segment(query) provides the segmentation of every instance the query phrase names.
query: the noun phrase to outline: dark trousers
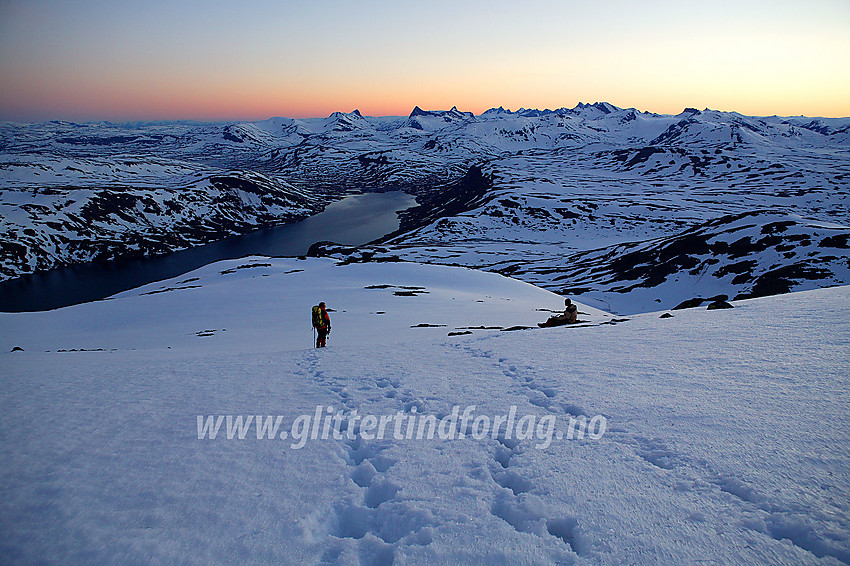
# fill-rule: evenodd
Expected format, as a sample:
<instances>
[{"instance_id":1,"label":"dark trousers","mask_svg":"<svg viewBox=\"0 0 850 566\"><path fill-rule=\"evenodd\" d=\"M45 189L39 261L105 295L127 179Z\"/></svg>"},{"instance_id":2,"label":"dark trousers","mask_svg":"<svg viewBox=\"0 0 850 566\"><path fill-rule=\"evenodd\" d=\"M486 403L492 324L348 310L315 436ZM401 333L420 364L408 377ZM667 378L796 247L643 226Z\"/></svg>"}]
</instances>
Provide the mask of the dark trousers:
<instances>
[{"instance_id":1,"label":"dark trousers","mask_svg":"<svg viewBox=\"0 0 850 566\"><path fill-rule=\"evenodd\" d=\"M326 347L326 340L329 330L327 327L317 327L317 336L316 347L318 348L322 347Z\"/></svg>"}]
</instances>

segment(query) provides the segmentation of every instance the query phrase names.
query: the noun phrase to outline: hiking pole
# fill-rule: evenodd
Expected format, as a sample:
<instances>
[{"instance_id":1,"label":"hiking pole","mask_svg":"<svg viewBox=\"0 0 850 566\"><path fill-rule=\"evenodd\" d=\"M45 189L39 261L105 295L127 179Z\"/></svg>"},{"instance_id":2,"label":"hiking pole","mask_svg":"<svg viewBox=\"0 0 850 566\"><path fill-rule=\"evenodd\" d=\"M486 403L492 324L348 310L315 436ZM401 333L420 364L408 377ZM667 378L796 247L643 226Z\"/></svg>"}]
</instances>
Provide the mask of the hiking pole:
<instances>
[{"instance_id":1,"label":"hiking pole","mask_svg":"<svg viewBox=\"0 0 850 566\"><path fill-rule=\"evenodd\" d=\"M317 347L316 334L316 329L317 328L313 327L313 338L312 347Z\"/></svg>"}]
</instances>

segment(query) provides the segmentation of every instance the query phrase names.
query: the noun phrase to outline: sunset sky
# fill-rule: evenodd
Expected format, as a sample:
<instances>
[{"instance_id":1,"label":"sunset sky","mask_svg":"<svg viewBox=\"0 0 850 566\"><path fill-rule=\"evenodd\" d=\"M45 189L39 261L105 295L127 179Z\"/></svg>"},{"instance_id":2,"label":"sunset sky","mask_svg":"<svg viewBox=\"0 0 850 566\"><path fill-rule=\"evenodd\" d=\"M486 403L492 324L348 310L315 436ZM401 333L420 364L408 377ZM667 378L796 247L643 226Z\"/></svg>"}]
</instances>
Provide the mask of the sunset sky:
<instances>
[{"instance_id":1,"label":"sunset sky","mask_svg":"<svg viewBox=\"0 0 850 566\"><path fill-rule=\"evenodd\" d=\"M479 113L493 106L554 108L597 101L662 113L677 113L686 107L732 110L751 115L850 116L850 0L728 0L696 2L683 0L505 1L430 0L425 2L357 0L243 1L0 0L0 120L144 120L153 119L252 120L274 116L309 117L356 109L368 115L407 115L415 105L442 110L453 106Z\"/></svg>"}]
</instances>

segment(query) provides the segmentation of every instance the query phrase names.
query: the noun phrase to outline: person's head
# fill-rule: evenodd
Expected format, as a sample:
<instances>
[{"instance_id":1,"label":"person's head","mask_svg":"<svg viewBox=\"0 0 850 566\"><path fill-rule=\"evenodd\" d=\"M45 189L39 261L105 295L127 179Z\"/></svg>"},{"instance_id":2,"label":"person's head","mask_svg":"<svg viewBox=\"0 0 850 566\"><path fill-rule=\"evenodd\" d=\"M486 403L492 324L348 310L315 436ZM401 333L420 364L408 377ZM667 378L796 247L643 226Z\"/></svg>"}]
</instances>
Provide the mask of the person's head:
<instances>
[{"instance_id":1,"label":"person's head","mask_svg":"<svg viewBox=\"0 0 850 566\"><path fill-rule=\"evenodd\" d=\"M564 302L565 304L565 306L570 306L572 304L570 299L566 298Z\"/></svg>"},{"instance_id":2,"label":"person's head","mask_svg":"<svg viewBox=\"0 0 850 566\"><path fill-rule=\"evenodd\" d=\"M325 302L320 302L318 306L322 309L326 309L326 305Z\"/></svg>"}]
</instances>

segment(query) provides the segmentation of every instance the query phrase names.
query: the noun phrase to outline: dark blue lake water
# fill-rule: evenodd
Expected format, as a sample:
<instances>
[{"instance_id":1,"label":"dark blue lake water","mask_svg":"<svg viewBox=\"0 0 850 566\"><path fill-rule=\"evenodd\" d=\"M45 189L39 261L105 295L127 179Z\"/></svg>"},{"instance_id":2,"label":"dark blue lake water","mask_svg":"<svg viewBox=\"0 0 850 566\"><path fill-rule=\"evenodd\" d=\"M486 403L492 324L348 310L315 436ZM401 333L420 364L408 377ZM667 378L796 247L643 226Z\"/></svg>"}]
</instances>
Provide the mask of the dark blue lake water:
<instances>
[{"instance_id":1,"label":"dark blue lake water","mask_svg":"<svg viewBox=\"0 0 850 566\"><path fill-rule=\"evenodd\" d=\"M96 300L155 281L172 278L216 261L254 255L279 256L303 256L314 242L326 240L348 245L362 245L395 231L399 226L398 212L415 205L414 197L400 191L381 193L367 193L348 196L328 206L323 212L297 223L258 231L158 257L87 264L52 270L0 283L0 311L11 312L47 310Z\"/></svg>"}]
</instances>

